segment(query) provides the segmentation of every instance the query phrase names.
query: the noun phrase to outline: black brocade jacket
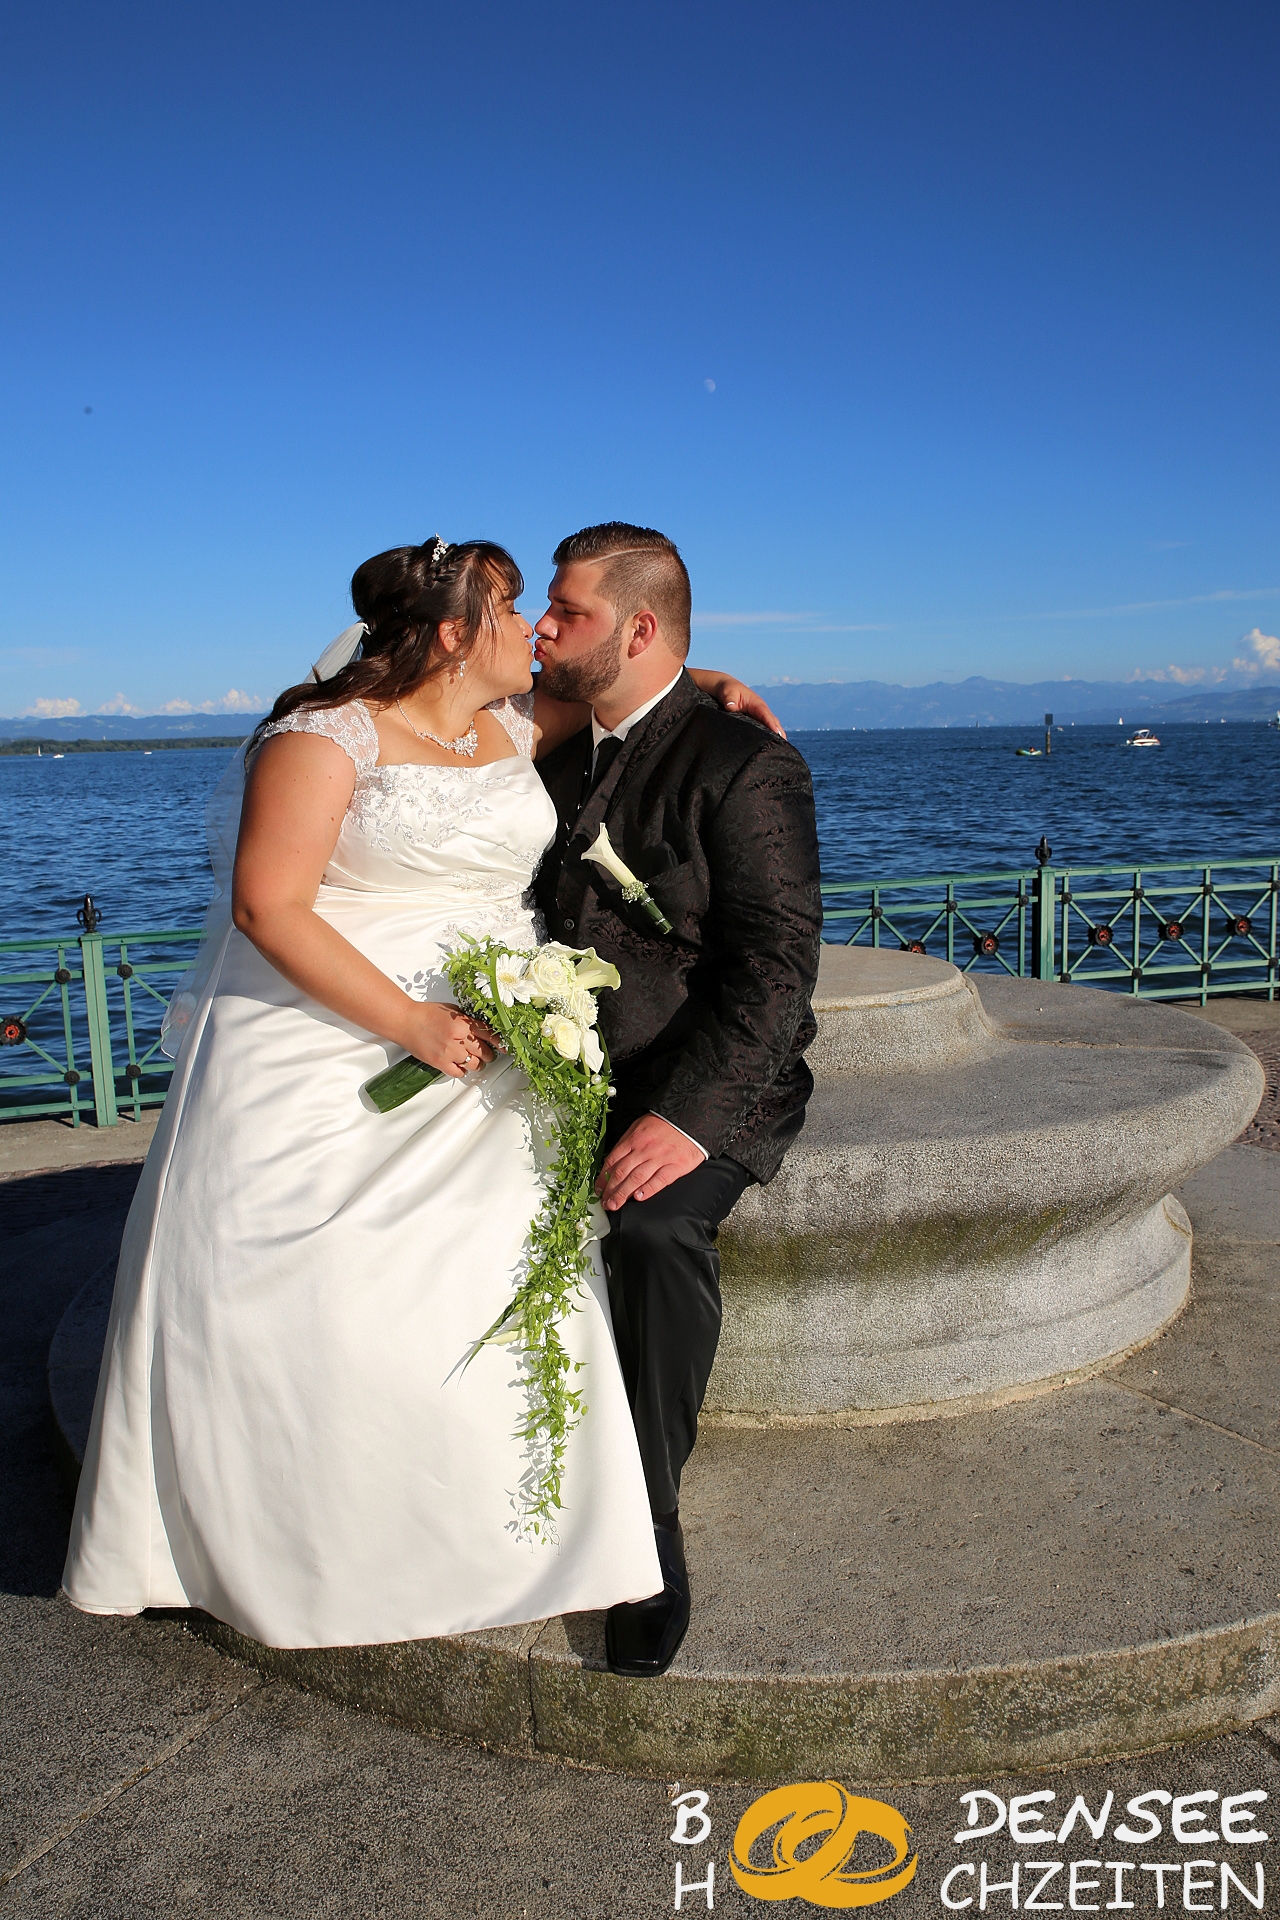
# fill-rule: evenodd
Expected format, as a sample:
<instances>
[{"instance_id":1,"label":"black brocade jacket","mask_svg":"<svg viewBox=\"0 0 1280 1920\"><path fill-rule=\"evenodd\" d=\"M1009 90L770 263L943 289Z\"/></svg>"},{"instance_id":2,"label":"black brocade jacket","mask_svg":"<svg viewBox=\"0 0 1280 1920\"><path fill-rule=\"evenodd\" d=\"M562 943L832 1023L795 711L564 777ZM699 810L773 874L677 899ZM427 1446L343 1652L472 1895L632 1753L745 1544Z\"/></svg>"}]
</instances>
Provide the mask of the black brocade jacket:
<instances>
[{"instance_id":1,"label":"black brocade jacket","mask_svg":"<svg viewBox=\"0 0 1280 1920\"><path fill-rule=\"evenodd\" d=\"M668 696L631 731L613 764L581 807L593 747L590 725L551 753L538 767L559 816L558 832L534 884L551 939L594 949L622 973L621 991L600 993L600 1028L609 1049L616 1090L609 1130L610 1143L638 1116L651 1110L681 1128L710 1153L737 1159L762 1183L771 1180L801 1126L813 1081L802 1055L816 1033L810 1001L817 974L821 923L818 843L809 771L797 750L750 720L722 710L684 674ZM673 927L662 935L641 906L626 902L613 876L581 858L604 822L618 855L645 884Z\"/></svg>"}]
</instances>

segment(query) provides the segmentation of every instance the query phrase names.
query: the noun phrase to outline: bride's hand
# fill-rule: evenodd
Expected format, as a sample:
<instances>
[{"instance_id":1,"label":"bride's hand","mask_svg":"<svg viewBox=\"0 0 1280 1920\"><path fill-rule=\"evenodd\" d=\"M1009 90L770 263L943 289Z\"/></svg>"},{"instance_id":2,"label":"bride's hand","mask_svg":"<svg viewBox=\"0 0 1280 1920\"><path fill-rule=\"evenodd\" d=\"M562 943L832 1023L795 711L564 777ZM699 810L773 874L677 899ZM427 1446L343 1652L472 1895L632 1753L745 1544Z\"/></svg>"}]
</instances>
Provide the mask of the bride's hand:
<instances>
[{"instance_id":1,"label":"bride's hand","mask_svg":"<svg viewBox=\"0 0 1280 1920\"><path fill-rule=\"evenodd\" d=\"M483 1025L450 1004L427 1002L416 1006L412 1035L407 1044L414 1057L454 1078L461 1078L494 1058L493 1037Z\"/></svg>"}]
</instances>

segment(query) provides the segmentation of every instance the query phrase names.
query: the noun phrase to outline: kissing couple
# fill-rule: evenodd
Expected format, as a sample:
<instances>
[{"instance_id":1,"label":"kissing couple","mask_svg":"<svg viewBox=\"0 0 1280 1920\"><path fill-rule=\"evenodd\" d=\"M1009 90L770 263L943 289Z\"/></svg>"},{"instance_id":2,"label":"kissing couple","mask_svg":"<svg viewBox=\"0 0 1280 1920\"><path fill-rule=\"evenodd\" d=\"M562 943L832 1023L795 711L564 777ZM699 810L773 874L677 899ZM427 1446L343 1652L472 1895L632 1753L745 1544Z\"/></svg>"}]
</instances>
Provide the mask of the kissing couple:
<instances>
[{"instance_id":1,"label":"kissing couple","mask_svg":"<svg viewBox=\"0 0 1280 1920\"><path fill-rule=\"evenodd\" d=\"M128 1219L63 1584L73 1604L94 1614L197 1607L266 1645L292 1648L407 1641L605 1608L609 1666L631 1676L665 1672L690 1620L678 1494L720 1333L718 1228L750 1182L771 1180L804 1120L821 919L817 843L809 772L756 695L723 673L689 671L690 578L674 542L653 530L609 522L560 542L546 611L534 630L515 608L525 584L510 554L486 540L396 548L364 562L351 581L356 622L248 741L209 807L211 853L219 886L196 967L172 1005L179 1036L172 1083ZM474 1341L512 1299L543 1194L549 1148L523 1072L482 1021L456 1006L444 965L461 934L527 952L546 939L597 952L622 978L598 1009L615 1089L581 1294L560 1331L586 1407L567 1438L555 1537L531 1539L516 1517L529 1463L519 1353ZM386 1114L361 1096L367 1081L407 1054L441 1071L435 1084ZM602 830L660 912L584 856Z\"/></svg>"}]
</instances>

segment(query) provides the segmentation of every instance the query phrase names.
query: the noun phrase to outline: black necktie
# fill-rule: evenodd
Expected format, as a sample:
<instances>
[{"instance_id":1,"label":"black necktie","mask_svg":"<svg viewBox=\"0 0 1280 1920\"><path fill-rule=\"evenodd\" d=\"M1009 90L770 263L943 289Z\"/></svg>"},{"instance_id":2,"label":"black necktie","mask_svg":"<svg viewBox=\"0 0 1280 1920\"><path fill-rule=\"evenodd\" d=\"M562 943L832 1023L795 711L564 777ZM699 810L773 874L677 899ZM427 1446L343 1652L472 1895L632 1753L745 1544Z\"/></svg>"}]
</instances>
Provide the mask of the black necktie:
<instances>
[{"instance_id":1,"label":"black necktie","mask_svg":"<svg viewBox=\"0 0 1280 1920\"><path fill-rule=\"evenodd\" d=\"M606 735L600 742L595 751L594 760L586 790L587 796L597 787L616 759L624 743L618 736Z\"/></svg>"}]
</instances>

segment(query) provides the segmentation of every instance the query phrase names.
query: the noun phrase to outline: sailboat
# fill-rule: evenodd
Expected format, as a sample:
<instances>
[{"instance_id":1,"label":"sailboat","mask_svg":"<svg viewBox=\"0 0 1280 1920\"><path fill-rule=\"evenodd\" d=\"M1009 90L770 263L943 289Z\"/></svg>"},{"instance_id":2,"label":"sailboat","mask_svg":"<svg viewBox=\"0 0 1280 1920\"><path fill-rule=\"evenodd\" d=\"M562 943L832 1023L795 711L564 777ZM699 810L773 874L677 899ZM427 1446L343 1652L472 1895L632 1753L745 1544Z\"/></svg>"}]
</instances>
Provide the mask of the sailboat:
<instances>
[{"instance_id":1,"label":"sailboat","mask_svg":"<svg viewBox=\"0 0 1280 1920\"><path fill-rule=\"evenodd\" d=\"M1275 719L1268 721L1267 724L1269 728L1280 731L1280 710L1278 710Z\"/></svg>"}]
</instances>

